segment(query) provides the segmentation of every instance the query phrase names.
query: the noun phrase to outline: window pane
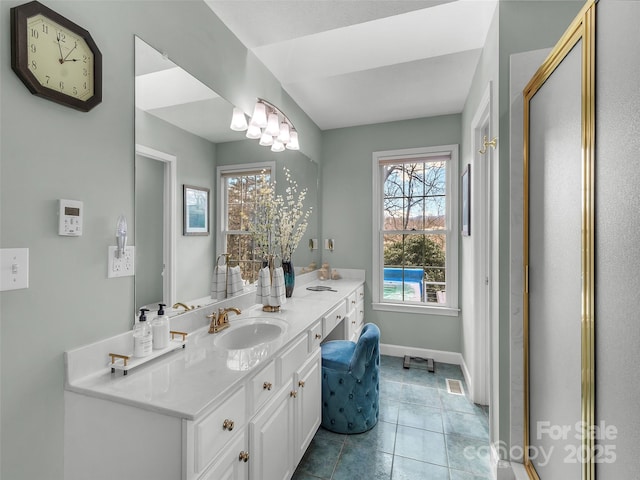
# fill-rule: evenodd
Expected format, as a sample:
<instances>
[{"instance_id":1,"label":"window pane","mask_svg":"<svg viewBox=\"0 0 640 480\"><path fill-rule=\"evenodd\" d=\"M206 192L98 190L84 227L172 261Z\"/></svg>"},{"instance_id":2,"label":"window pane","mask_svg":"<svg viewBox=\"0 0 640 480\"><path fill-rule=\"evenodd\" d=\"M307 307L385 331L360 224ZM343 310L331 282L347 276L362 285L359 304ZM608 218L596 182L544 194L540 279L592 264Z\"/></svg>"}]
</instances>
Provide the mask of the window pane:
<instances>
[{"instance_id":1,"label":"window pane","mask_svg":"<svg viewBox=\"0 0 640 480\"><path fill-rule=\"evenodd\" d=\"M385 165L383 169L384 177L383 189L384 193L383 208L384 219L383 224L384 230L409 230L444 229L446 225L446 166L444 162L420 162L392 165Z\"/></svg>"},{"instance_id":2,"label":"window pane","mask_svg":"<svg viewBox=\"0 0 640 480\"><path fill-rule=\"evenodd\" d=\"M257 192L260 186L270 181L270 174L267 170L259 173L253 172L242 172L227 174L223 177L226 194L226 210L224 214L222 234L225 234L226 246L226 252L231 255L233 266L237 262L241 267L242 277L245 281L254 282L262 260L255 260L253 239L248 233L250 223L255 218L256 200ZM229 231L248 232L240 234L228 234Z\"/></svg>"},{"instance_id":3,"label":"window pane","mask_svg":"<svg viewBox=\"0 0 640 480\"><path fill-rule=\"evenodd\" d=\"M240 230L241 228L242 208L242 204L238 203L229 203L227 211L227 230Z\"/></svg>"},{"instance_id":4,"label":"window pane","mask_svg":"<svg viewBox=\"0 0 640 480\"><path fill-rule=\"evenodd\" d=\"M446 278L445 260L446 250L446 236L417 234L399 235L386 234L383 241L384 255L383 290L383 300L389 301L443 303L442 299L443 295L437 293L445 290Z\"/></svg>"}]
</instances>

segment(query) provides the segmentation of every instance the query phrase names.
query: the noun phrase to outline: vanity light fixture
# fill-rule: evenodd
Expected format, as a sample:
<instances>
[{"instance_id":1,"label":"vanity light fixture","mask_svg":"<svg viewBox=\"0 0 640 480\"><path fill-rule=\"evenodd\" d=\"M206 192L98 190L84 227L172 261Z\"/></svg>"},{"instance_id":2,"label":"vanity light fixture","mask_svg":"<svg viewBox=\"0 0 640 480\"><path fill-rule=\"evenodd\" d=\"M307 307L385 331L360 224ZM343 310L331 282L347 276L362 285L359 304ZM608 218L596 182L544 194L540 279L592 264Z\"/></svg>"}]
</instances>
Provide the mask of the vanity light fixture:
<instances>
[{"instance_id":1,"label":"vanity light fixture","mask_svg":"<svg viewBox=\"0 0 640 480\"><path fill-rule=\"evenodd\" d=\"M252 139L259 139L260 146L270 146L272 151L279 152L286 150L300 150L297 131L290 120L279 108L267 101L262 99L258 99L254 107L253 114L248 123L245 116L241 109L234 107L230 128L235 131L246 131L246 137Z\"/></svg>"},{"instance_id":2,"label":"vanity light fixture","mask_svg":"<svg viewBox=\"0 0 640 480\"><path fill-rule=\"evenodd\" d=\"M234 107L233 112L232 120L230 126L231 130L238 131L244 131L248 129L248 125L244 114L240 108Z\"/></svg>"},{"instance_id":3,"label":"vanity light fixture","mask_svg":"<svg viewBox=\"0 0 640 480\"><path fill-rule=\"evenodd\" d=\"M125 215L120 215L117 220L116 233L117 248L116 253L116 258L121 258L124 254L126 246L127 238L127 223Z\"/></svg>"}]
</instances>

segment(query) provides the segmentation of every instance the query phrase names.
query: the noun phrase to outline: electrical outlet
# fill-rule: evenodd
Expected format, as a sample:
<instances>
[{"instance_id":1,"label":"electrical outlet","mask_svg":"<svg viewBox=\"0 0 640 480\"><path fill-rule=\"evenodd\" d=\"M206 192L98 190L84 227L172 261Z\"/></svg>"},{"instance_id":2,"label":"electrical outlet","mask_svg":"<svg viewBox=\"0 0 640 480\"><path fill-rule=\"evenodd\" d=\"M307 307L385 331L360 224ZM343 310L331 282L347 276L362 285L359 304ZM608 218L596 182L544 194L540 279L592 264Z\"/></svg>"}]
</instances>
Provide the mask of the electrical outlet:
<instances>
[{"instance_id":1,"label":"electrical outlet","mask_svg":"<svg viewBox=\"0 0 640 480\"><path fill-rule=\"evenodd\" d=\"M135 246L126 246L123 254L119 259L117 256L117 246L108 246L108 278L131 276L135 275Z\"/></svg>"}]
</instances>

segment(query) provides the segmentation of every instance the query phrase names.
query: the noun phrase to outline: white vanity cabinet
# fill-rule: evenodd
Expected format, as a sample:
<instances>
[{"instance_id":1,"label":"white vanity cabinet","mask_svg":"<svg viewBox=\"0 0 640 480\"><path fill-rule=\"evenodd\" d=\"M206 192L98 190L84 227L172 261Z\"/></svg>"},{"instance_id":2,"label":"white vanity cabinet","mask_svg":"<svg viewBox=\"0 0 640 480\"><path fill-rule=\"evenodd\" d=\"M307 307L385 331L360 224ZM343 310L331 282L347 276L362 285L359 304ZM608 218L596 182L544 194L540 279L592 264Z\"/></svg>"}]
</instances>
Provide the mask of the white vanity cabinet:
<instances>
[{"instance_id":1,"label":"white vanity cabinet","mask_svg":"<svg viewBox=\"0 0 640 480\"><path fill-rule=\"evenodd\" d=\"M248 462L250 458L248 451L248 436L245 428L237 434L235 439L226 447L217 460L200 478L200 480L249 480L249 466Z\"/></svg>"},{"instance_id":2,"label":"white vanity cabinet","mask_svg":"<svg viewBox=\"0 0 640 480\"><path fill-rule=\"evenodd\" d=\"M190 478L195 478L209 466L212 460L217 459L221 453L227 451L227 444L235 437L238 432L242 432L247 422L246 395L244 386L238 389L215 409L201 420L194 422L186 421L186 438L187 466Z\"/></svg>"},{"instance_id":3,"label":"white vanity cabinet","mask_svg":"<svg viewBox=\"0 0 640 480\"><path fill-rule=\"evenodd\" d=\"M65 397L65 480L111 480L115 478L130 480L151 478L158 480L289 480L321 424L321 344L330 333L342 337L345 318L355 318L358 333L362 323L360 288L362 280L348 280L334 285L341 294L334 296L318 296L314 302L292 300L278 319L285 326L284 340L260 359L259 365L246 372L234 370L227 362L228 353L214 346L215 337L196 333L187 342L186 349L134 371L126 377L107 372L101 359L110 351L119 349L131 339L124 334L65 353L66 378ZM86 367L87 362L93 362L92 368Z\"/></svg>"},{"instance_id":4,"label":"white vanity cabinet","mask_svg":"<svg viewBox=\"0 0 640 480\"><path fill-rule=\"evenodd\" d=\"M293 428L294 422L294 407L291 382L279 389L272 401L267 404L251 421L249 425L250 439L250 458L249 467L251 479L289 480L293 474L294 468L293 460L294 442Z\"/></svg>"},{"instance_id":5,"label":"white vanity cabinet","mask_svg":"<svg viewBox=\"0 0 640 480\"><path fill-rule=\"evenodd\" d=\"M322 413L321 408L321 360L320 349L317 349L315 353L309 360L296 374L294 381L294 387L297 392L294 409L295 423L295 451L294 464L298 464L312 440L321 422Z\"/></svg>"},{"instance_id":6,"label":"white vanity cabinet","mask_svg":"<svg viewBox=\"0 0 640 480\"><path fill-rule=\"evenodd\" d=\"M347 319L344 326L345 330L345 339L356 342L364 325L364 286L361 286L350 294L347 299Z\"/></svg>"},{"instance_id":7,"label":"white vanity cabinet","mask_svg":"<svg viewBox=\"0 0 640 480\"><path fill-rule=\"evenodd\" d=\"M290 479L319 426L321 419L321 359L319 346L315 346L309 351L309 335L314 331L313 326L307 333L300 336L278 359L281 373L282 385L271 401L253 417L249 424L250 438L250 479L255 480L269 479L278 480L286 480Z\"/></svg>"},{"instance_id":8,"label":"white vanity cabinet","mask_svg":"<svg viewBox=\"0 0 640 480\"><path fill-rule=\"evenodd\" d=\"M335 307L330 311L326 313L323 317L323 338L328 339L334 338L330 335L336 327L344 320L347 315L347 301L343 300Z\"/></svg>"}]
</instances>

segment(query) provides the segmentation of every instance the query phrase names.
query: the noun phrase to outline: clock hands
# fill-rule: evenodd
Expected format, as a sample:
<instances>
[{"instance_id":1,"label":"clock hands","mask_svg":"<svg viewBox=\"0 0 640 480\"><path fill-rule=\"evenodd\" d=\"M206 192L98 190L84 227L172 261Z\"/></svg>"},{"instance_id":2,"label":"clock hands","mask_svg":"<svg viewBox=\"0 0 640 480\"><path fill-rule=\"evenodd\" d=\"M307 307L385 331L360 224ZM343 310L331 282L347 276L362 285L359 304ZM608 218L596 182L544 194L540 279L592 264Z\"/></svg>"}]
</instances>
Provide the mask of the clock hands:
<instances>
[{"instance_id":1,"label":"clock hands","mask_svg":"<svg viewBox=\"0 0 640 480\"><path fill-rule=\"evenodd\" d=\"M71 53L75 50L77 46L77 42L75 42L74 46L67 54L64 58L63 60L66 61L77 61L76 59L68 60L67 59Z\"/></svg>"},{"instance_id":2,"label":"clock hands","mask_svg":"<svg viewBox=\"0 0 640 480\"><path fill-rule=\"evenodd\" d=\"M68 58L71 53L77 48L77 42L74 43L74 47L70 50L69 51L66 56L63 56L60 33L58 32L56 36L57 42L59 49L60 54L59 63L62 64L66 62L71 62L71 61L75 62L80 60L74 58L70 59Z\"/></svg>"},{"instance_id":3,"label":"clock hands","mask_svg":"<svg viewBox=\"0 0 640 480\"><path fill-rule=\"evenodd\" d=\"M61 47L60 40L60 34L58 31L56 36L57 40L57 43L59 48L60 54L59 62L62 64L64 61Z\"/></svg>"}]
</instances>

